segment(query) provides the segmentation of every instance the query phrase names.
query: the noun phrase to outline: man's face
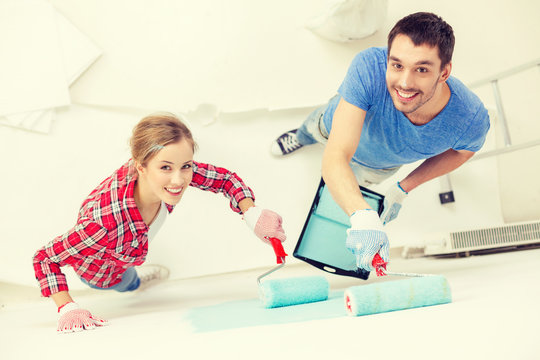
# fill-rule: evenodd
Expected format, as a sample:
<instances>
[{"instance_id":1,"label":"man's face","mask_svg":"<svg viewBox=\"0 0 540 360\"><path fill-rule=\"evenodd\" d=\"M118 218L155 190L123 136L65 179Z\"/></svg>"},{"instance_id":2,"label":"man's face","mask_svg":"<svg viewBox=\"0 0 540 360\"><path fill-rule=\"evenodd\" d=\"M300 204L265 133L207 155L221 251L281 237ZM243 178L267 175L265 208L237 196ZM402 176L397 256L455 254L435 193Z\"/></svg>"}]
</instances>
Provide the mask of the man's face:
<instances>
[{"instance_id":1,"label":"man's face","mask_svg":"<svg viewBox=\"0 0 540 360\"><path fill-rule=\"evenodd\" d=\"M407 115L415 113L420 113L432 103L436 102L436 99L432 99L437 92L437 87L443 84L449 76L451 65L449 64L442 69L437 47L431 47L428 45L415 46L409 37L400 33L394 39L392 43L388 59L388 64L386 74L386 79L387 87L396 109Z\"/></svg>"}]
</instances>

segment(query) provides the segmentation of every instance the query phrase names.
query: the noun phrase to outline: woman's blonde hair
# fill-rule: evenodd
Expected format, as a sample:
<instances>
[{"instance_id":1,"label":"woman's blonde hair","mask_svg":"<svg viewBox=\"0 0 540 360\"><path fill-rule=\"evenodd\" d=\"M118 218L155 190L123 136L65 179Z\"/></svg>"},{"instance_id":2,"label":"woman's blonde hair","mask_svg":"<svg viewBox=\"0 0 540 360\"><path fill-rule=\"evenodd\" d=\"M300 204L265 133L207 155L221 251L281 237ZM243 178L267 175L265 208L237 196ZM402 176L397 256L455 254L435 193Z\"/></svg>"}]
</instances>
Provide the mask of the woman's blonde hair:
<instances>
[{"instance_id":1,"label":"woman's blonde hair","mask_svg":"<svg viewBox=\"0 0 540 360\"><path fill-rule=\"evenodd\" d=\"M145 167L148 161L160 150L166 146L184 140L191 144L193 150L195 151L197 146L189 129L178 117L170 113L157 113L144 117L134 128L130 143L132 158Z\"/></svg>"}]
</instances>

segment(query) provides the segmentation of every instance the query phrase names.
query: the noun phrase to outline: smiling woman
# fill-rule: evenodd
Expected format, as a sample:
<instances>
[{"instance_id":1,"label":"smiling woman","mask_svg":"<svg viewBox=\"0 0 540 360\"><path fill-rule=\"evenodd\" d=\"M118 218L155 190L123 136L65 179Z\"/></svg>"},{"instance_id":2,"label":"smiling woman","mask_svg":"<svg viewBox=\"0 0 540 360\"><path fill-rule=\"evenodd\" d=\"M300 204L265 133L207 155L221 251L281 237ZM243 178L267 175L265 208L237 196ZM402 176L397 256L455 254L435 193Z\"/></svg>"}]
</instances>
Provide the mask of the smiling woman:
<instances>
[{"instance_id":1,"label":"smiling woman","mask_svg":"<svg viewBox=\"0 0 540 360\"><path fill-rule=\"evenodd\" d=\"M84 201L79 211L76 225L66 233L55 238L35 253L33 261L35 274L41 288L42 295L53 299L58 307L58 332L70 332L90 329L107 324L105 320L95 317L88 311L80 308L69 295L66 279L60 268L64 266L71 266L83 282L95 289L108 289L123 292L147 288L168 277L168 268L156 265L140 266L144 263L150 242L189 186L222 194L229 199L231 210L244 215L244 219L257 237L266 242L271 238L286 240L281 217L273 211L256 207L254 203L254 194L238 175L226 169L194 161L193 157L196 146L190 130L173 114L155 114L142 119L134 128L131 140L132 158L94 189Z\"/></svg>"},{"instance_id":2,"label":"smiling woman","mask_svg":"<svg viewBox=\"0 0 540 360\"><path fill-rule=\"evenodd\" d=\"M134 197L138 208L146 224L150 225L157 215L162 201L171 205L175 205L180 201L184 191L191 182L193 174L193 157L196 146L190 131L182 122L172 115L160 114L146 117L140 121L134 129L130 144L136 170L138 174L138 179L135 189Z\"/></svg>"}]
</instances>

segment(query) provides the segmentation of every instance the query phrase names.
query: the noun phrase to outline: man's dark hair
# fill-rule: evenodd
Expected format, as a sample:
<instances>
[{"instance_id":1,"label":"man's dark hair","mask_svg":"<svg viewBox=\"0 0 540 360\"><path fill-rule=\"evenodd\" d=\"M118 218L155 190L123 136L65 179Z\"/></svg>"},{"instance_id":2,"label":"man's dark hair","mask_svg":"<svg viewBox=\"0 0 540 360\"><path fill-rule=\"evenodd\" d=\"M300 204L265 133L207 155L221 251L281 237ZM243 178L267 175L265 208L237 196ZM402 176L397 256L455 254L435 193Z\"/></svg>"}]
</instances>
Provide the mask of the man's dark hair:
<instances>
[{"instance_id":1,"label":"man's dark hair","mask_svg":"<svg viewBox=\"0 0 540 360\"><path fill-rule=\"evenodd\" d=\"M398 21L388 35L388 54L390 54L391 45L395 37L400 34L404 34L411 39L415 46L418 46L426 44L430 46L437 46L441 63L441 68L448 64L452 59L455 40L452 27L448 24L440 17L432 13L426 12L418 12L409 15Z\"/></svg>"}]
</instances>

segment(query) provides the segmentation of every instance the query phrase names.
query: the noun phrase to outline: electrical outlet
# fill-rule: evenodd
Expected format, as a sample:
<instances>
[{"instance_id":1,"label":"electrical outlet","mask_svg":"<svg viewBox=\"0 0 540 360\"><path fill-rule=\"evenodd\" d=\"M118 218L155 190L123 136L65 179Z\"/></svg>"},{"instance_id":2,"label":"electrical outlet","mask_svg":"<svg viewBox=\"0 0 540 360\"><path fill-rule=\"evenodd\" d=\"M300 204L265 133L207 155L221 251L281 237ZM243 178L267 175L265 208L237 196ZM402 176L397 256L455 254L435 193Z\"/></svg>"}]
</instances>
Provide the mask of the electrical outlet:
<instances>
[{"instance_id":1,"label":"electrical outlet","mask_svg":"<svg viewBox=\"0 0 540 360\"><path fill-rule=\"evenodd\" d=\"M440 201L441 204L452 203L450 202L455 202L453 191L449 191L449 192L440 193L439 195Z\"/></svg>"}]
</instances>

